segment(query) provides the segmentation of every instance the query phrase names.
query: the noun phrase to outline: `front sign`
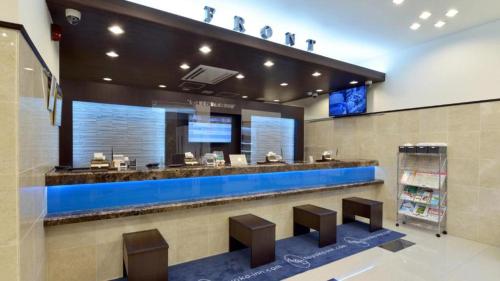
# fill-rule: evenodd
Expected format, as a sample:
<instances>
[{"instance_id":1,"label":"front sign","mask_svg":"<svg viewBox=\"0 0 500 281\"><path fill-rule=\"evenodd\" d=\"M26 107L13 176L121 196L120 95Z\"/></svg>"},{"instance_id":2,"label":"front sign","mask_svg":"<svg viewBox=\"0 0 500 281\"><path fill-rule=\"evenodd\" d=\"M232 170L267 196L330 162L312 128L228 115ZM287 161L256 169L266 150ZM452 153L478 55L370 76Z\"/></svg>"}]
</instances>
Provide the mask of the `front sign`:
<instances>
[{"instance_id":1,"label":"front sign","mask_svg":"<svg viewBox=\"0 0 500 281\"><path fill-rule=\"evenodd\" d=\"M246 30L244 25L245 23L245 19L239 16L234 16L233 23L233 31L244 33ZM211 22L214 16L216 9L208 6L204 6L205 14L204 22L209 23ZM273 33L271 26L267 25L260 30L260 36L264 39L268 39L272 37ZM295 34L288 31L285 35L285 45L290 46L295 46ZM317 42L313 39L306 40L307 46L307 51L314 52L314 46Z\"/></svg>"}]
</instances>

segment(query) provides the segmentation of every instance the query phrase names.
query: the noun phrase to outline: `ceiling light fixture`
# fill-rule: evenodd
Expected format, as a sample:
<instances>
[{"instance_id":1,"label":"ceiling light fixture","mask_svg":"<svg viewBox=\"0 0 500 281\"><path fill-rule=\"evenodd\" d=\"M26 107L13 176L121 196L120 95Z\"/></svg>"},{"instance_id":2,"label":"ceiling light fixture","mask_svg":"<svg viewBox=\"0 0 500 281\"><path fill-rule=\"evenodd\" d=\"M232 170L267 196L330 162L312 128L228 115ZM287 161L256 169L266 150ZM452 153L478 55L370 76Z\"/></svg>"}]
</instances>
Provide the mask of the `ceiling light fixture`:
<instances>
[{"instance_id":1,"label":"ceiling light fixture","mask_svg":"<svg viewBox=\"0 0 500 281\"><path fill-rule=\"evenodd\" d=\"M190 68L190 66L186 63L184 63L180 65L180 68L184 70L186 70Z\"/></svg>"},{"instance_id":2,"label":"ceiling light fixture","mask_svg":"<svg viewBox=\"0 0 500 281\"><path fill-rule=\"evenodd\" d=\"M316 92L320 93L324 91L322 89L318 89L317 88Z\"/></svg>"},{"instance_id":3,"label":"ceiling light fixture","mask_svg":"<svg viewBox=\"0 0 500 281\"><path fill-rule=\"evenodd\" d=\"M312 76L317 77L321 76L322 74L321 73L316 71L316 72L313 73Z\"/></svg>"},{"instance_id":4,"label":"ceiling light fixture","mask_svg":"<svg viewBox=\"0 0 500 281\"><path fill-rule=\"evenodd\" d=\"M436 22L434 26L437 28L441 28L447 23L441 20L440 20Z\"/></svg>"},{"instance_id":5,"label":"ceiling light fixture","mask_svg":"<svg viewBox=\"0 0 500 281\"><path fill-rule=\"evenodd\" d=\"M425 11L421 13L419 17L420 19L425 20L426 20L431 17L432 13L429 12L429 11Z\"/></svg>"},{"instance_id":6,"label":"ceiling light fixture","mask_svg":"<svg viewBox=\"0 0 500 281\"><path fill-rule=\"evenodd\" d=\"M450 18L452 18L456 16L459 12L459 11L455 9L451 9L447 11L446 16Z\"/></svg>"},{"instance_id":7,"label":"ceiling light fixture","mask_svg":"<svg viewBox=\"0 0 500 281\"><path fill-rule=\"evenodd\" d=\"M279 99L275 99L274 102L280 102L280 100Z\"/></svg>"},{"instance_id":8,"label":"ceiling light fixture","mask_svg":"<svg viewBox=\"0 0 500 281\"><path fill-rule=\"evenodd\" d=\"M106 53L107 56L113 58L119 57L119 54L114 51L110 51Z\"/></svg>"},{"instance_id":9,"label":"ceiling light fixture","mask_svg":"<svg viewBox=\"0 0 500 281\"><path fill-rule=\"evenodd\" d=\"M109 27L108 26L108 30L112 33L116 35L120 35L124 33L124 30L118 25L113 25Z\"/></svg>"},{"instance_id":10,"label":"ceiling light fixture","mask_svg":"<svg viewBox=\"0 0 500 281\"><path fill-rule=\"evenodd\" d=\"M30 71L34 71L34 69L29 67L25 67L24 70Z\"/></svg>"},{"instance_id":11,"label":"ceiling light fixture","mask_svg":"<svg viewBox=\"0 0 500 281\"><path fill-rule=\"evenodd\" d=\"M241 97L244 99L247 99L249 97L245 95Z\"/></svg>"},{"instance_id":12,"label":"ceiling light fixture","mask_svg":"<svg viewBox=\"0 0 500 281\"><path fill-rule=\"evenodd\" d=\"M284 82L279 85L283 87L289 86L288 85L288 83Z\"/></svg>"},{"instance_id":13,"label":"ceiling light fixture","mask_svg":"<svg viewBox=\"0 0 500 281\"><path fill-rule=\"evenodd\" d=\"M3 32L2 35L3 37L7 37L7 33Z\"/></svg>"},{"instance_id":14,"label":"ceiling light fixture","mask_svg":"<svg viewBox=\"0 0 500 281\"><path fill-rule=\"evenodd\" d=\"M399 5L403 4L404 0L393 0L393 2L395 5Z\"/></svg>"},{"instance_id":15,"label":"ceiling light fixture","mask_svg":"<svg viewBox=\"0 0 500 281\"><path fill-rule=\"evenodd\" d=\"M270 67L274 66L274 62L270 61L272 60L267 60L264 64L264 66L269 67Z\"/></svg>"},{"instance_id":16,"label":"ceiling light fixture","mask_svg":"<svg viewBox=\"0 0 500 281\"><path fill-rule=\"evenodd\" d=\"M410 27L410 29L414 30L414 31L419 29L421 26L419 23L413 23Z\"/></svg>"},{"instance_id":17,"label":"ceiling light fixture","mask_svg":"<svg viewBox=\"0 0 500 281\"><path fill-rule=\"evenodd\" d=\"M236 75L236 78L239 79L243 79L246 77L244 75L240 73L241 74Z\"/></svg>"},{"instance_id":18,"label":"ceiling light fixture","mask_svg":"<svg viewBox=\"0 0 500 281\"><path fill-rule=\"evenodd\" d=\"M355 80L348 82L352 85L354 85L358 84L358 81Z\"/></svg>"},{"instance_id":19,"label":"ceiling light fixture","mask_svg":"<svg viewBox=\"0 0 500 281\"><path fill-rule=\"evenodd\" d=\"M112 81L112 79L108 77L104 77L103 80L108 82Z\"/></svg>"},{"instance_id":20,"label":"ceiling light fixture","mask_svg":"<svg viewBox=\"0 0 500 281\"><path fill-rule=\"evenodd\" d=\"M199 48L199 51L203 53L203 54L207 54L211 52L212 50L209 46L205 45L203 45L203 46Z\"/></svg>"},{"instance_id":21,"label":"ceiling light fixture","mask_svg":"<svg viewBox=\"0 0 500 281\"><path fill-rule=\"evenodd\" d=\"M161 88L166 88L167 86L163 84L159 84L158 87Z\"/></svg>"}]
</instances>

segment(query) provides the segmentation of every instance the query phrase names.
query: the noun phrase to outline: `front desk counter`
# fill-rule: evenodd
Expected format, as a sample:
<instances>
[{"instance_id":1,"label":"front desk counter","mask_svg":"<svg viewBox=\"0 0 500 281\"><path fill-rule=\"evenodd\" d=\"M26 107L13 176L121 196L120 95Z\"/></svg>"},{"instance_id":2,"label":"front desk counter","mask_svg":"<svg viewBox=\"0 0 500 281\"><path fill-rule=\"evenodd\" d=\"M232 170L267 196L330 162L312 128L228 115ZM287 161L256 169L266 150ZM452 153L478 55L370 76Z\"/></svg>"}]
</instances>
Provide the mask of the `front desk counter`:
<instances>
[{"instance_id":1,"label":"front desk counter","mask_svg":"<svg viewBox=\"0 0 500 281\"><path fill-rule=\"evenodd\" d=\"M213 168L194 167L118 172L52 172L47 175L47 214L43 222L46 242L47 264L49 280L114 280L123 276L123 233L157 229L169 244L169 266L223 253L228 252L229 217L247 214L253 214L276 224L276 240L293 236L293 207L306 204L310 204L337 211L340 219L342 215L342 199L353 196L376 199L383 181L375 178L377 161L363 160L324 163Z\"/></svg>"},{"instance_id":2,"label":"front desk counter","mask_svg":"<svg viewBox=\"0 0 500 281\"><path fill-rule=\"evenodd\" d=\"M136 170L130 171L81 171L51 172L46 175L47 193L47 215L43 223L47 226L166 212L181 209L188 209L284 196L296 195L362 186L378 185L384 182L375 178L375 171L378 161L372 160L345 160L340 161L308 163L252 165L241 167L185 167Z\"/></svg>"}]
</instances>

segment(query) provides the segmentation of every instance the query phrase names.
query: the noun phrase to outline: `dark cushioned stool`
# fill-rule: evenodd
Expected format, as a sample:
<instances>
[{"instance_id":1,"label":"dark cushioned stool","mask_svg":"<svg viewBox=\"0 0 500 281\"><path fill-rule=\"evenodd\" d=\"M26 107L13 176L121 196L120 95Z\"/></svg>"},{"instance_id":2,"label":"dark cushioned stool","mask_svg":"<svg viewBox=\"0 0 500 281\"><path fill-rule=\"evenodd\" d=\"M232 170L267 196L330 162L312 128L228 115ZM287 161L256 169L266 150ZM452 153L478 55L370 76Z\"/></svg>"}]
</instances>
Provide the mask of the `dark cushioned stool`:
<instances>
[{"instance_id":1,"label":"dark cushioned stool","mask_svg":"<svg viewBox=\"0 0 500 281\"><path fill-rule=\"evenodd\" d=\"M233 251L248 247L251 253L251 267L253 268L275 261L275 224L266 220L251 214L229 217L229 250Z\"/></svg>"},{"instance_id":2,"label":"dark cushioned stool","mask_svg":"<svg viewBox=\"0 0 500 281\"><path fill-rule=\"evenodd\" d=\"M371 219L370 220L370 231L372 232L377 230L382 229L383 209L383 202L360 198L358 197L344 198L342 203L343 219L343 223L347 223L355 221L355 216L359 216Z\"/></svg>"},{"instance_id":3,"label":"dark cushioned stool","mask_svg":"<svg viewBox=\"0 0 500 281\"><path fill-rule=\"evenodd\" d=\"M124 276L128 278L128 281L163 281L168 280L168 250L169 246L157 229L143 231L123 234L123 246Z\"/></svg>"},{"instance_id":4,"label":"dark cushioned stool","mask_svg":"<svg viewBox=\"0 0 500 281\"><path fill-rule=\"evenodd\" d=\"M328 245L335 244L337 240L337 213L338 212L309 204L293 207L294 231L294 236L309 233L311 228L319 231L319 247L323 247Z\"/></svg>"}]
</instances>

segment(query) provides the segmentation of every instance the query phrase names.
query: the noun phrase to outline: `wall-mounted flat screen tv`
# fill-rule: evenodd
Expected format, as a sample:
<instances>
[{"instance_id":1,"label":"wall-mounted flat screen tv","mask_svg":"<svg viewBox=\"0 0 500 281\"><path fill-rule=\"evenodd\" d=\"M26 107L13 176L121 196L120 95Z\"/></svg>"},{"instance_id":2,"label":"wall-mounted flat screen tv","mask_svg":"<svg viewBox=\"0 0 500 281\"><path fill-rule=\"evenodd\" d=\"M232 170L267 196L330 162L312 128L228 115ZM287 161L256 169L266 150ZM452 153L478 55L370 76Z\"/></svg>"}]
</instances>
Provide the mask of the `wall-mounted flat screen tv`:
<instances>
[{"instance_id":1,"label":"wall-mounted flat screen tv","mask_svg":"<svg viewBox=\"0 0 500 281\"><path fill-rule=\"evenodd\" d=\"M188 139L190 143L231 143L232 129L232 117L216 116L202 116L192 115L189 117L188 128Z\"/></svg>"},{"instance_id":2,"label":"wall-mounted flat screen tv","mask_svg":"<svg viewBox=\"0 0 500 281\"><path fill-rule=\"evenodd\" d=\"M367 99L366 101L367 93L367 85L358 87L347 89L330 93L329 98L329 114L331 117L335 117L353 115L361 114L366 112L367 106Z\"/></svg>"}]
</instances>

